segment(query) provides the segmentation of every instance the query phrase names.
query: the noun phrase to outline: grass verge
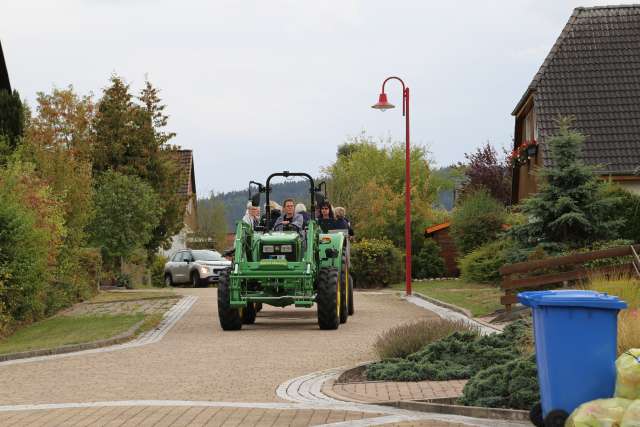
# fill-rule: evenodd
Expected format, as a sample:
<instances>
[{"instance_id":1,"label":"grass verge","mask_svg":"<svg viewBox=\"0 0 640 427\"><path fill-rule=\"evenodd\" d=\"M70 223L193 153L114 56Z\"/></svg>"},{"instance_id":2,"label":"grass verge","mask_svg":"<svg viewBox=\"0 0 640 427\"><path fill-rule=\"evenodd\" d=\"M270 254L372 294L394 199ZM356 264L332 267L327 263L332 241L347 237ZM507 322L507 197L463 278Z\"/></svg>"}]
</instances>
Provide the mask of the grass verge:
<instances>
[{"instance_id":1,"label":"grass verge","mask_svg":"<svg viewBox=\"0 0 640 427\"><path fill-rule=\"evenodd\" d=\"M76 344L111 338L125 332L134 325L145 318L144 313L136 314L89 316L62 316L54 317L35 323L17 331L12 335L0 342L0 354L55 348L67 345Z\"/></svg>"},{"instance_id":2,"label":"grass verge","mask_svg":"<svg viewBox=\"0 0 640 427\"><path fill-rule=\"evenodd\" d=\"M413 282L412 287L413 291L468 310L476 317L487 315L503 307L500 303L500 297L502 294L499 288L495 286L469 283L459 280L434 280L423 282ZM404 289L405 283L392 285L392 289Z\"/></svg>"},{"instance_id":3,"label":"grass verge","mask_svg":"<svg viewBox=\"0 0 640 427\"><path fill-rule=\"evenodd\" d=\"M149 291L139 292L133 291L129 292L123 291L111 291L101 292L90 300L87 302L93 303L97 303L121 301L126 301L146 299L167 298L174 298L178 297L173 290L168 290L166 291Z\"/></svg>"}]
</instances>

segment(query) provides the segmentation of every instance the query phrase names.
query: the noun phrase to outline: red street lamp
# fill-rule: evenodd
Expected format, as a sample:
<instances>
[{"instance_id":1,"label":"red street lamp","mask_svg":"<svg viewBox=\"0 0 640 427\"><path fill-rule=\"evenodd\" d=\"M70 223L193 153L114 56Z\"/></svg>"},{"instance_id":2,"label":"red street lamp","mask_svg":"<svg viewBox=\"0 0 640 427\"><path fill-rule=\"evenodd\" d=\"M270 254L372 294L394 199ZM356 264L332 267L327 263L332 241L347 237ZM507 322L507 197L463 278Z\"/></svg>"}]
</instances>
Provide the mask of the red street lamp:
<instances>
[{"instance_id":1,"label":"red street lamp","mask_svg":"<svg viewBox=\"0 0 640 427\"><path fill-rule=\"evenodd\" d=\"M382 84L382 88L378 101L372 108L377 109L383 112L396 107L389 103L385 91L385 85L388 81L393 79L397 80L401 83L403 92L403 100L402 107L406 122L406 147L405 164L406 168L405 173L405 256L406 257L405 264L406 295L411 295L411 225L411 208L410 191L411 187L410 183L411 179L410 174L410 136L409 101L409 88L405 86L403 80L398 77L393 76L385 79Z\"/></svg>"}]
</instances>

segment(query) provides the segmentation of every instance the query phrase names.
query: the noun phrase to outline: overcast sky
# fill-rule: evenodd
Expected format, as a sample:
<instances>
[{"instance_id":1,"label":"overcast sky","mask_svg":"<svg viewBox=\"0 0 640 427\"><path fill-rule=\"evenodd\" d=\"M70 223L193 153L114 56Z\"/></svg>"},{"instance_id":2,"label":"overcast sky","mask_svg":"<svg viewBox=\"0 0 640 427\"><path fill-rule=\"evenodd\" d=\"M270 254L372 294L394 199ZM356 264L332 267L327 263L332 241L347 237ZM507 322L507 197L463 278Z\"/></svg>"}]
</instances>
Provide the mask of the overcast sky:
<instances>
[{"instance_id":1,"label":"overcast sky","mask_svg":"<svg viewBox=\"0 0 640 427\"><path fill-rule=\"evenodd\" d=\"M198 195L244 188L250 179L264 180L270 172L286 169L316 173L334 160L337 146L349 136L365 131L371 136L404 141L404 123L399 108L383 114L369 107L376 102L382 80L389 75L400 75L411 89L412 143L427 145L437 165L443 166L463 160L465 154L487 141L497 146L509 145L514 131L511 112L565 24L574 7L608 4L602 1L544 0L489 1L363 0L317 1L109 0L62 1L4 0L0 6L0 35L13 87L33 105L36 92L72 84L81 95L91 92L99 96L111 73L122 75L138 91L146 75L159 88L170 115L169 128L179 134L173 142L194 151ZM386 87L391 102L401 106L400 86L392 82Z\"/></svg>"}]
</instances>

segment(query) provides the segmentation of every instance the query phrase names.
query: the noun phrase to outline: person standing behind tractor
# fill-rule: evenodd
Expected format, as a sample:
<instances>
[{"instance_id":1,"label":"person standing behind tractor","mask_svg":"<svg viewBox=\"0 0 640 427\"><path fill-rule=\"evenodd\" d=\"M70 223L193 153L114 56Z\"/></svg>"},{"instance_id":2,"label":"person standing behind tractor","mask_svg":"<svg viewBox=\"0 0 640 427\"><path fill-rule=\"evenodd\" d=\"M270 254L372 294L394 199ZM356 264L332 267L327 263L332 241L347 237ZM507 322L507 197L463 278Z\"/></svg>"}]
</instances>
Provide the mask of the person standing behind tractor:
<instances>
[{"instance_id":1,"label":"person standing behind tractor","mask_svg":"<svg viewBox=\"0 0 640 427\"><path fill-rule=\"evenodd\" d=\"M300 214L303 218L303 227L307 227L310 217L310 216L306 210L306 206L302 203L298 203L295 208L295 212L296 214Z\"/></svg>"},{"instance_id":2,"label":"person standing behind tractor","mask_svg":"<svg viewBox=\"0 0 640 427\"><path fill-rule=\"evenodd\" d=\"M295 201L292 199L287 199L283 202L284 212L276 221L273 227L274 231L279 228L283 230L289 226L293 225L296 232L297 231L302 231L303 225L303 219L302 215L295 213Z\"/></svg>"},{"instance_id":3,"label":"person standing behind tractor","mask_svg":"<svg viewBox=\"0 0 640 427\"><path fill-rule=\"evenodd\" d=\"M336 218L336 225L338 229L347 229L350 238L354 236L354 232L351 226L350 222L346 216L346 211L344 207L334 207L334 211Z\"/></svg>"}]
</instances>

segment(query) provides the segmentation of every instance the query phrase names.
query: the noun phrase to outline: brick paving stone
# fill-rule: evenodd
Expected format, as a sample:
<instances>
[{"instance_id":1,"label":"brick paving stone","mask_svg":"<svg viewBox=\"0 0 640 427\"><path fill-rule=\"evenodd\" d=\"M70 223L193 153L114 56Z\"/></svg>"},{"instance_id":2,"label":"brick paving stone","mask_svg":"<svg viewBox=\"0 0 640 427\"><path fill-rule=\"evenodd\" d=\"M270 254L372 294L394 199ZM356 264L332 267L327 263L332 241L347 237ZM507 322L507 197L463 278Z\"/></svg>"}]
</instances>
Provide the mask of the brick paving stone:
<instances>
[{"instance_id":1,"label":"brick paving stone","mask_svg":"<svg viewBox=\"0 0 640 427\"><path fill-rule=\"evenodd\" d=\"M71 356L33 362L0 366L0 404L49 403L127 400L173 400L275 402L281 401L274 392L278 385L290 379L316 371L343 366L352 366L373 358L372 345L378 334L397 324L436 316L391 294L372 295L355 292L356 314L337 331L322 331L318 329L315 309L265 307L253 325L243 325L241 332L222 332L215 315L217 311L216 289L183 288L175 291L180 294L199 296L198 300L178 323L157 343L118 351ZM229 367L244 367L260 374L259 379L251 375L237 375L237 370ZM260 357L246 349L259 349ZM327 351L331 348L342 348L341 352ZM295 353L283 351L295 347Z\"/></svg>"}]
</instances>

